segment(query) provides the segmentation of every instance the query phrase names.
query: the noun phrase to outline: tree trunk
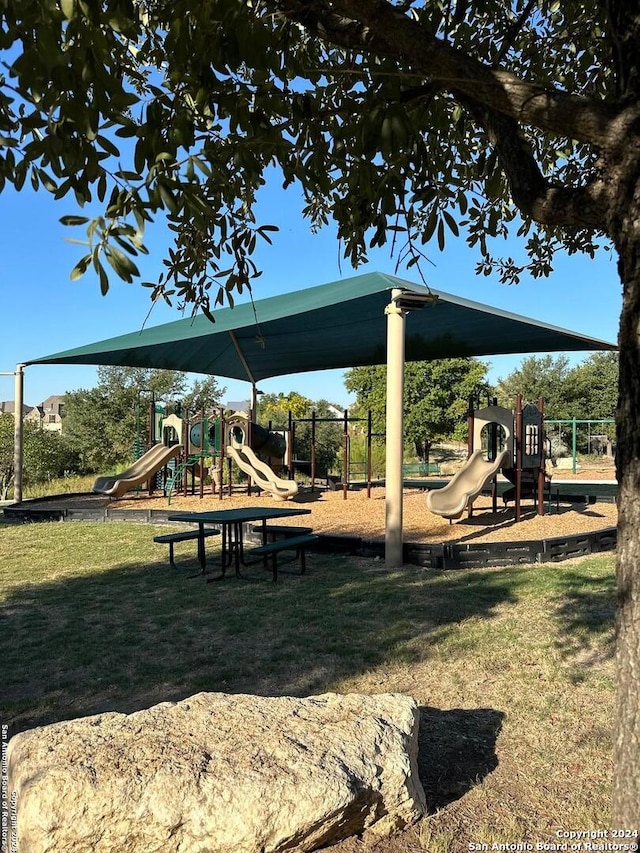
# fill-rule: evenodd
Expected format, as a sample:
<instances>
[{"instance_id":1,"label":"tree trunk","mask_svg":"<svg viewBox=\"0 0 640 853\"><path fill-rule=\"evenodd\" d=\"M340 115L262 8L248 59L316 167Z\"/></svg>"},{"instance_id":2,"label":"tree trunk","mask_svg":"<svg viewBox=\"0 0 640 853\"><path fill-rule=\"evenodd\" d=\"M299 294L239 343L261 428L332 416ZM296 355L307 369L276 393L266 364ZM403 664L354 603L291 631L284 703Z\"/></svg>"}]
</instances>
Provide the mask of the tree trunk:
<instances>
[{"instance_id":1,"label":"tree trunk","mask_svg":"<svg viewBox=\"0 0 640 853\"><path fill-rule=\"evenodd\" d=\"M8 498L9 491L13 483L13 475L14 477L13 465L5 467L4 471L0 477L0 500L6 501Z\"/></svg>"},{"instance_id":2,"label":"tree trunk","mask_svg":"<svg viewBox=\"0 0 640 853\"><path fill-rule=\"evenodd\" d=\"M627 179L619 183L614 204L611 230L619 256L618 266L623 287L623 304L619 335L620 357L619 392L617 415L617 474L619 485L618 507L619 511L617 557L617 713L614 749L613 820L615 829L640 830L640 331L640 183L637 179L640 169L635 168L627 171Z\"/></svg>"}]
</instances>

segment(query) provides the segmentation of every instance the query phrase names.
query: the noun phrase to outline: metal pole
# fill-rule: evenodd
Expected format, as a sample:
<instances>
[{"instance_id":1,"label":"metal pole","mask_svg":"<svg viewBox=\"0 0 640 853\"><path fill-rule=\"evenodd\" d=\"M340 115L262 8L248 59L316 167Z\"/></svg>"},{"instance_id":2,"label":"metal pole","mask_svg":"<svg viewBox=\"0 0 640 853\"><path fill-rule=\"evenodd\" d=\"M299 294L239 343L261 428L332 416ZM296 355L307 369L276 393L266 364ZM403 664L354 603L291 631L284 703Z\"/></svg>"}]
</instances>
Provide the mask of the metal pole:
<instances>
[{"instance_id":1,"label":"metal pole","mask_svg":"<svg viewBox=\"0 0 640 853\"><path fill-rule=\"evenodd\" d=\"M372 413L369 408L367 418L367 498L371 499L372 477Z\"/></svg>"},{"instance_id":2,"label":"metal pole","mask_svg":"<svg viewBox=\"0 0 640 853\"><path fill-rule=\"evenodd\" d=\"M538 515L545 515L545 509L544 491L545 485L545 467L546 455L545 440L544 417L544 400L541 396L538 401L539 418L538 437L538 453L539 459L537 492L538 496L537 509Z\"/></svg>"},{"instance_id":3,"label":"metal pole","mask_svg":"<svg viewBox=\"0 0 640 853\"><path fill-rule=\"evenodd\" d=\"M24 363L17 363L14 378L15 385L14 396L14 502L22 502L23 494L23 413Z\"/></svg>"},{"instance_id":4,"label":"metal pole","mask_svg":"<svg viewBox=\"0 0 640 853\"><path fill-rule=\"evenodd\" d=\"M315 493L316 463L316 411L312 409L311 426L311 442L310 465L311 487L311 492Z\"/></svg>"},{"instance_id":5,"label":"metal pole","mask_svg":"<svg viewBox=\"0 0 640 853\"><path fill-rule=\"evenodd\" d=\"M344 473L343 478L343 499L346 501L347 497L350 479L350 452L348 430L348 410L344 410L343 437L343 469Z\"/></svg>"},{"instance_id":6,"label":"metal pole","mask_svg":"<svg viewBox=\"0 0 640 853\"><path fill-rule=\"evenodd\" d=\"M385 559L387 568L397 568L403 565L403 508L402 504L403 414L404 368L405 344L405 312L392 301L385 309L387 320L387 377L386 400L386 461L385 534ZM394 289L393 296L399 298L401 291Z\"/></svg>"},{"instance_id":7,"label":"metal pole","mask_svg":"<svg viewBox=\"0 0 640 853\"><path fill-rule=\"evenodd\" d=\"M521 514L522 476L522 395L517 393L516 400L515 425L516 470L515 497L515 521L519 523Z\"/></svg>"},{"instance_id":8,"label":"metal pole","mask_svg":"<svg viewBox=\"0 0 640 853\"><path fill-rule=\"evenodd\" d=\"M572 472L575 474L577 471L577 460L576 456L577 452L577 443L576 420L575 416L572 420Z\"/></svg>"}]
</instances>

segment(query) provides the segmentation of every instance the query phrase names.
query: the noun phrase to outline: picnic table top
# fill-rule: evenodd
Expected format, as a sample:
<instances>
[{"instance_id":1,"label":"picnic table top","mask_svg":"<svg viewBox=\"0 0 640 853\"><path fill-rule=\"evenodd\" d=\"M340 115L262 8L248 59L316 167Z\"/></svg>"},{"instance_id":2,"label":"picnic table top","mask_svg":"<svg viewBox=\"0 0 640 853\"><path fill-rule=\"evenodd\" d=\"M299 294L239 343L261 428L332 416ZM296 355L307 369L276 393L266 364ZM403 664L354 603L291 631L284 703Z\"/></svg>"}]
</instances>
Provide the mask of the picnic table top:
<instances>
[{"instance_id":1,"label":"picnic table top","mask_svg":"<svg viewBox=\"0 0 640 853\"><path fill-rule=\"evenodd\" d=\"M168 521L179 521L201 523L237 523L287 517L312 513L310 509L295 506L275 507L263 507L248 507L229 509L212 510L201 512L179 512L168 517Z\"/></svg>"}]
</instances>

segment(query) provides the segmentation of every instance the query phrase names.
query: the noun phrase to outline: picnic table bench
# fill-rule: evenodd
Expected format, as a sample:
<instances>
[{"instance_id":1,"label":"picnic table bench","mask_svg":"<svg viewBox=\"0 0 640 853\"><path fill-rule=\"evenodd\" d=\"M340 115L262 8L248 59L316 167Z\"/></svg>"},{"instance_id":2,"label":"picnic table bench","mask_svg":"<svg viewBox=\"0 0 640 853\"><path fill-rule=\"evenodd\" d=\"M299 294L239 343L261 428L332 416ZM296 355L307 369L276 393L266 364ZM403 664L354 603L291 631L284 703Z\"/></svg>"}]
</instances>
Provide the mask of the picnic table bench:
<instances>
[{"instance_id":1,"label":"picnic table bench","mask_svg":"<svg viewBox=\"0 0 640 853\"><path fill-rule=\"evenodd\" d=\"M269 537L269 541L275 540L279 537L283 537L287 538L304 535L312 533L312 528L308 527L298 526L272 525L256 525L252 527L252 533L257 534L263 534Z\"/></svg>"},{"instance_id":2,"label":"picnic table bench","mask_svg":"<svg viewBox=\"0 0 640 853\"><path fill-rule=\"evenodd\" d=\"M172 567L176 568L174 560L174 543L193 540L198 540L200 534L197 528L192 530L185 530L173 533L162 534L153 538L154 542L160 544L169 544L169 562ZM203 532L203 537L207 537L215 535L220 535L220 530L213 528L205 528Z\"/></svg>"},{"instance_id":3,"label":"picnic table bench","mask_svg":"<svg viewBox=\"0 0 640 853\"><path fill-rule=\"evenodd\" d=\"M286 550L293 550L296 552L295 557L300 559L300 575L304 574L306 569L306 563L305 550L307 546L317 541L320 537L316 534L308 533L303 535L293 536L288 536L282 539L275 539L255 548L251 549L251 555L267 557L271 556L271 566L274 583L278 577L278 563L277 559L280 552Z\"/></svg>"}]
</instances>

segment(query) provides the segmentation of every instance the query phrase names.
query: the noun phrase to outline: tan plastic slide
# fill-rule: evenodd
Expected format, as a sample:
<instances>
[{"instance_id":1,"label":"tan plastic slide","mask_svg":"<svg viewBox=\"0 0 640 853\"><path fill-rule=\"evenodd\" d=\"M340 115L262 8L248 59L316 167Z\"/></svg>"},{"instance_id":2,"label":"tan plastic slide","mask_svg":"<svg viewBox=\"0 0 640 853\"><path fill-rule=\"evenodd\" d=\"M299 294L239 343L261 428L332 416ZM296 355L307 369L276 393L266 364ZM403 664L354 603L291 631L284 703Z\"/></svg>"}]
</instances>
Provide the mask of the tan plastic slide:
<instances>
[{"instance_id":1,"label":"tan plastic slide","mask_svg":"<svg viewBox=\"0 0 640 853\"><path fill-rule=\"evenodd\" d=\"M429 511L449 519L456 519L461 516L465 508L481 491L487 482L502 466L507 464L510 458L510 452L506 449L492 463L484 458L482 450L477 450L470 456L465 465L453 478L448 484L441 489L432 490L427 493L426 500Z\"/></svg>"},{"instance_id":2,"label":"tan plastic slide","mask_svg":"<svg viewBox=\"0 0 640 853\"><path fill-rule=\"evenodd\" d=\"M156 444L130 467L121 473L114 476L97 478L91 490L96 493L101 493L113 497L119 497L128 491L144 483L159 470L165 466L169 460L179 455L182 449L182 445L175 445L168 447L162 444Z\"/></svg>"},{"instance_id":3,"label":"tan plastic slide","mask_svg":"<svg viewBox=\"0 0 640 853\"><path fill-rule=\"evenodd\" d=\"M295 481L279 478L269 466L258 458L250 447L244 446L237 448L229 445L226 452L247 475L263 490L277 500L285 500L298 493L298 487Z\"/></svg>"}]
</instances>

